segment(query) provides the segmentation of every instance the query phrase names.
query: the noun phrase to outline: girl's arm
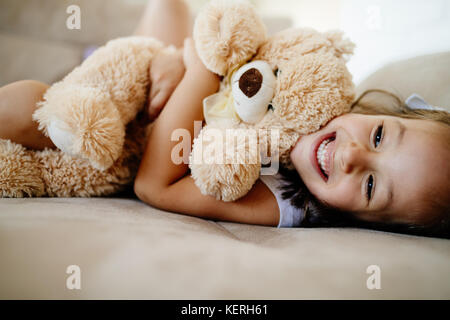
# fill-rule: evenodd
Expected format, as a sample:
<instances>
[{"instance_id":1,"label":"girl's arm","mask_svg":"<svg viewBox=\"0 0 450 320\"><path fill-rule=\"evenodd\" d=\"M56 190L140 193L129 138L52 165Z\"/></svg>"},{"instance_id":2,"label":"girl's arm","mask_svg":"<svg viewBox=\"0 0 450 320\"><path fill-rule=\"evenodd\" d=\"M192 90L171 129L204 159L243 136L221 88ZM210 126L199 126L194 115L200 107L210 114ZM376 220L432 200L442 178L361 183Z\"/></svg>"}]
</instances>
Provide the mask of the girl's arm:
<instances>
[{"instance_id":1,"label":"girl's arm","mask_svg":"<svg viewBox=\"0 0 450 320\"><path fill-rule=\"evenodd\" d=\"M49 87L47 84L32 80L22 80L4 86L0 88L0 139L10 140L23 146L35 150L42 150L46 148L56 148L50 138L46 137L38 128L38 123L32 120L32 116L36 109L37 102L41 101L43 96Z\"/></svg>"},{"instance_id":2,"label":"girl's arm","mask_svg":"<svg viewBox=\"0 0 450 320\"><path fill-rule=\"evenodd\" d=\"M202 195L191 177L186 175L188 171L188 164L175 164L171 159L172 148L179 143L171 141L171 135L174 130L181 128L187 129L190 133L191 143L194 136L194 121L203 121L202 100L217 91L220 82L218 77L206 69L196 54L192 40L185 42L184 58L186 67L185 75L175 90L158 118L156 119L150 134L135 182L135 192L141 200L151 205L162 209L210 219L255 224L277 226L279 218L278 206L275 198L271 192L263 183L258 180L250 192L242 198L234 202L225 202L217 200L213 197Z\"/></svg>"}]
</instances>

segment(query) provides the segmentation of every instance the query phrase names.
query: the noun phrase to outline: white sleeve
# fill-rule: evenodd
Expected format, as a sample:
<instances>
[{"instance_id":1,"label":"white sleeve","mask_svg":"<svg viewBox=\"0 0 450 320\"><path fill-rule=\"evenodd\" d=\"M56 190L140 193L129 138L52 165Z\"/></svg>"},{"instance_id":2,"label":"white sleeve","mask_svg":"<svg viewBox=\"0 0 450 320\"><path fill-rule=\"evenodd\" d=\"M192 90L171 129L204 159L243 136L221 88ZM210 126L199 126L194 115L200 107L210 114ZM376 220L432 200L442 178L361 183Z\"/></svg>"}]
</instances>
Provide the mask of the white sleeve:
<instances>
[{"instance_id":1,"label":"white sleeve","mask_svg":"<svg viewBox=\"0 0 450 320\"><path fill-rule=\"evenodd\" d=\"M260 179L271 191L275 196L278 204L280 216L279 221L278 228L285 227L299 227L304 217L303 210L296 207L291 204L289 199L283 199L281 195L283 191L280 187L281 187L281 176L278 174L274 175L261 175Z\"/></svg>"}]
</instances>

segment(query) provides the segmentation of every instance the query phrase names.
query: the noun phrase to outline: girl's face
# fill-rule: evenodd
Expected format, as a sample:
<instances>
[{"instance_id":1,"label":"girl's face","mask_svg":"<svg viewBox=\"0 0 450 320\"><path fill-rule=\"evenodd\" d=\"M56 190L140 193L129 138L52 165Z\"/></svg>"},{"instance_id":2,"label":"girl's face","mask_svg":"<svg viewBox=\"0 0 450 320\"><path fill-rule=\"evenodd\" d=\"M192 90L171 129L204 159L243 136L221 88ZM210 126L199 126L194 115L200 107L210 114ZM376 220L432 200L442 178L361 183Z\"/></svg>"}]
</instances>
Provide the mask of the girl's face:
<instances>
[{"instance_id":1,"label":"girl's face","mask_svg":"<svg viewBox=\"0 0 450 320\"><path fill-rule=\"evenodd\" d=\"M360 218L367 221L425 224L433 221L436 217L435 210L430 210L430 204L437 199L447 200L450 193L450 153L448 128L441 124L424 120L413 120L387 116L372 116L357 114L347 114L334 119L318 132L300 138L290 155L293 163L310 192L317 198L332 207L355 213Z\"/></svg>"}]
</instances>

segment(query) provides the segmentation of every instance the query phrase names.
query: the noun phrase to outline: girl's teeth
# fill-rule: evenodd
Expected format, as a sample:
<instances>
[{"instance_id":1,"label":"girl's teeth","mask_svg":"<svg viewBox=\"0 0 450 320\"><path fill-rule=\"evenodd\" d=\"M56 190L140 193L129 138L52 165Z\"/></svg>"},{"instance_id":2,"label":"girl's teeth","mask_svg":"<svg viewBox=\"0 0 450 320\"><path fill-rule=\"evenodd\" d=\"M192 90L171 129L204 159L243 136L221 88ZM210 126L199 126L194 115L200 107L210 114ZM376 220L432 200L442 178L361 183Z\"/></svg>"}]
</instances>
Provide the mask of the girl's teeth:
<instances>
[{"instance_id":1,"label":"girl's teeth","mask_svg":"<svg viewBox=\"0 0 450 320\"><path fill-rule=\"evenodd\" d=\"M320 167L322 171L324 171L328 176L328 169L329 169L325 160L327 149L329 144L333 139L330 138L323 141L319 147L317 153L317 159Z\"/></svg>"}]
</instances>

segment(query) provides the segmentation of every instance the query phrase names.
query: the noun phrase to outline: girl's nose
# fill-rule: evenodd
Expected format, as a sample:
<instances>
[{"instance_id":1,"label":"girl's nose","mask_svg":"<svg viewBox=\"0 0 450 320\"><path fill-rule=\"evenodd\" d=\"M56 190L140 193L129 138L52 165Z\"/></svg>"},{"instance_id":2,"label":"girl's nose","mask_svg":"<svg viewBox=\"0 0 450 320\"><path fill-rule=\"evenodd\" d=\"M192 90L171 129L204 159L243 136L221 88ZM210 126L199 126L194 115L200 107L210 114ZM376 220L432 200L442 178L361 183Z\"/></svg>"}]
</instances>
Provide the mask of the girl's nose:
<instances>
[{"instance_id":1,"label":"girl's nose","mask_svg":"<svg viewBox=\"0 0 450 320\"><path fill-rule=\"evenodd\" d=\"M354 142L350 142L344 146L341 157L341 166L343 171L348 174L356 170L362 170L366 168L367 164L367 158L366 151L360 146Z\"/></svg>"}]
</instances>

